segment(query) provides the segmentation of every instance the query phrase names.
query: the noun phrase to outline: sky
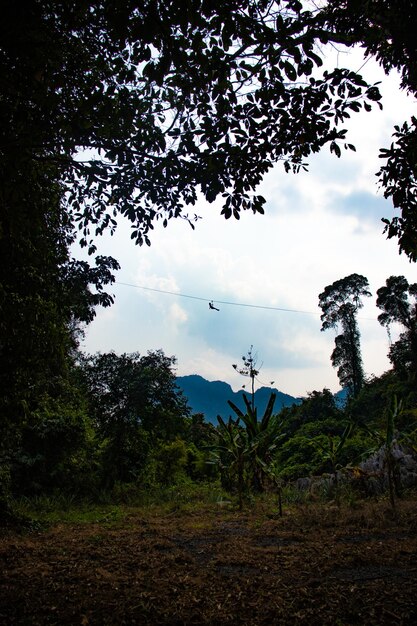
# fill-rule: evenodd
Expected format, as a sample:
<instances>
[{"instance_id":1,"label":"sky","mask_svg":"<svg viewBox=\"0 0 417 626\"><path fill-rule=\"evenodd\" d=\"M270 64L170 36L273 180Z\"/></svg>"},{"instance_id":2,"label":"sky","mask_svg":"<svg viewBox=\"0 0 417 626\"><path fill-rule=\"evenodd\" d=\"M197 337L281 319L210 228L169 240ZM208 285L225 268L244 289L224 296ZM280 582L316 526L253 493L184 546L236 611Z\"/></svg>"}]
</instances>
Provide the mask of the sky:
<instances>
[{"instance_id":1,"label":"sky","mask_svg":"<svg viewBox=\"0 0 417 626\"><path fill-rule=\"evenodd\" d=\"M95 321L88 327L82 348L89 353L114 351L118 354L162 349L166 355L177 357L176 375L198 374L209 380L224 380L236 391L246 382L233 368L232 364L243 365L242 358L252 345L259 368L258 386L273 384L279 390L297 397L325 388L335 392L341 387L330 360L336 333L330 329L322 333L318 297L327 285L354 272L368 277L372 297L366 300L358 316L364 368L367 376L380 375L389 368L387 332L377 321L376 292L390 275L403 275L411 282L417 282L416 265L399 253L396 240L386 240L380 218L393 216L392 202L384 199L375 175L380 166L379 148L390 146L393 126L407 120L415 110L415 101L400 90L398 76L386 76L372 60L360 71L369 82L381 81L384 109L354 114L349 123L348 141L356 146L356 152L345 151L339 160L326 148L309 160L309 172L288 175L279 163L266 176L258 191L266 198L265 216L242 212L240 221L220 217L221 203L208 204L201 199L193 210L201 216L193 231L185 220L171 220L166 229L158 224L152 234L150 248L135 246L131 240L129 224L121 222L113 238L105 234L98 242L99 253L114 256L122 265L110 290L116 297L112 308L98 310ZM363 63L359 53L340 55L339 65L358 70ZM208 302L212 300L219 311L209 310Z\"/></svg>"}]
</instances>

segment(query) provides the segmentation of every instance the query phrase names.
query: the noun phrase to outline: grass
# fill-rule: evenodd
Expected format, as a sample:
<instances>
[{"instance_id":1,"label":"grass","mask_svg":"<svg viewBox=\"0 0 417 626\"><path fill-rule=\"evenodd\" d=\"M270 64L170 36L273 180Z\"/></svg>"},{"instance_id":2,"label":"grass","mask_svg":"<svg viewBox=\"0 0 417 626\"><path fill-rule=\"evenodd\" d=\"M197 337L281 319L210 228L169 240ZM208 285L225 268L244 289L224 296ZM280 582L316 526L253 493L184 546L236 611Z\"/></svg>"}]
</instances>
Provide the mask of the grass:
<instances>
[{"instance_id":1,"label":"grass","mask_svg":"<svg viewBox=\"0 0 417 626\"><path fill-rule=\"evenodd\" d=\"M120 521L125 517L126 513L120 505L108 504L93 504L85 502L81 502L71 499L68 502L64 496L44 496L46 495L32 498L25 497L18 500L14 503L14 511L20 516L42 526L49 526L49 525L62 522L67 523L91 523L95 522L104 523L111 523Z\"/></svg>"},{"instance_id":2,"label":"grass","mask_svg":"<svg viewBox=\"0 0 417 626\"><path fill-rule=\"evenodd\" d=\"M46 527L58 523L86 524L97 523L109 526L123 523L130 514L139 512L143 515L150 514L160 516L197 514L206 511L208 515L220 510L234 512L237 508L237 500L225 492L218 483L183 483L176 486L140 489L135 485L117 486L113 491L96 494L89 499L63 493L21 498L14 502L14 510L20 517L29 521L28 528ZM314 495L285 486L283 492L283 515L296 521L300 516L310 527L318 524L329 525L340 522L345 518L362 520L363 526L379 522L374 517L381 516L381 510L387 523L389 516L389 502L387 498L361 500L350 488L342 490L339 505L326 494ZM265 493L257 496L251 496L245 502L244 511L261 519L277 519L279 515L277 495L273 493ZM414 494L408 494L412 499Z\"/></svg>"},{"instance_id":3,"label":"grass","mask_svg":"<svg viewBox=\"0 0 417 626\"><path fill-rule=\"evenodd\" d=\"M110 524L120 522L134 509L150 510L154 513L167 514L178 512L190 513L194 510L200 510L205 507L229 505L231 499L217 483L198 484L194 483L186 483L173 486L141 489L134 485L119 485L111 492L102 492L95 494L90 498L78 497L72 494L58 492L53 494L28 497L22 497L14 501L13 506L15 513L23 519L30 520L34 525L38 524L46 526L60 522L67 523L92 523L96 522Z\"/></svg>"}]
</instances>

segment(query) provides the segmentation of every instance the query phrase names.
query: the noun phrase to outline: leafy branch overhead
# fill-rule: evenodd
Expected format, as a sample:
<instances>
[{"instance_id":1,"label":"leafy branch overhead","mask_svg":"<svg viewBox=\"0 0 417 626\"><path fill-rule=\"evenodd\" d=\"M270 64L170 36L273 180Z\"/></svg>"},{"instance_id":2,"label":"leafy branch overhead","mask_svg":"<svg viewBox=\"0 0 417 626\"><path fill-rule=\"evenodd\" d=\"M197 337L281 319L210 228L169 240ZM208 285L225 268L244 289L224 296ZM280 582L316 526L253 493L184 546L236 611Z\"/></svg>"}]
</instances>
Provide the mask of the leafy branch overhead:
<instances>
[{"instance_id":1,"label":"leafy branch overhead","mask_svg":"<svg viewBox=\"0 0 417 626\"><path fill-rule=\"evenodd\" d=\"M132 224L132 238L138 243L150 243L149 234L156 220L183 217L192 222L186 208L195 204L199 190L210 203L220 196L223 202L222 215L238 218L242 209L263 213L264 198L256 194L256 188L275 161L282 160L287 171L305 167L305 160L326 145L339 157L342 148L355 149L346 140L343 124L352 113L381 103L377 86L367 84L359 74L341 68L322 72L321 44L341 39L324 21L321 13L304 10L300 2L227 1L220 4L194 0L185 5L177 1L140 3L128 2L58 3L51 11L48 3L33 0L24 6L10 4L2 17L2 60L0 66L4 96L1 150L20 160L28 158L44 163L54 163L63 188L66 207L81 231L82 244L95 251L91 236L116 227L117 216L124 215Z\"/></svg>"}]
</instances>

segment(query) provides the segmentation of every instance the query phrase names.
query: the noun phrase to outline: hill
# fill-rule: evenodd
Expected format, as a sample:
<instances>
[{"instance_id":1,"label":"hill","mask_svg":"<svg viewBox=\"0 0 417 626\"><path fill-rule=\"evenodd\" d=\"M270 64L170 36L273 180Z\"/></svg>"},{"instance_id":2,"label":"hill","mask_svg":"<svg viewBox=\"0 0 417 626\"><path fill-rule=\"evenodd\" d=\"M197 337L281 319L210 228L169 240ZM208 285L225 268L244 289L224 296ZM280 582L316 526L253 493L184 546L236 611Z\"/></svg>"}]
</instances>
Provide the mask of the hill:
<instances>
[{"instance_id":1,"label":"hill","mask_svg":"<svg viewBox=\"0 0 417 626\"><path fill-rule=\"evenodd\" d=\"M227 419L229 415L235 415L228 404L228 400L230 400L243 410L245 410L243 395L250 397L250 395L242 389L235 393L229 384L221 381L209 381L198 375L190 375L188 376L177 377L177 385L183 392L188 401L188 403L194 413L203 413L205 417L206 421L217 424L217 416L218 414ZM279 412L283 407L301 403L301 399L293 397L278 390L267 387L261 387L255 391L255 403L258 409L258 415L262 416L272 391L277 394L277 398L275 402L275 411Z\"/></svg>"}]
</instances>

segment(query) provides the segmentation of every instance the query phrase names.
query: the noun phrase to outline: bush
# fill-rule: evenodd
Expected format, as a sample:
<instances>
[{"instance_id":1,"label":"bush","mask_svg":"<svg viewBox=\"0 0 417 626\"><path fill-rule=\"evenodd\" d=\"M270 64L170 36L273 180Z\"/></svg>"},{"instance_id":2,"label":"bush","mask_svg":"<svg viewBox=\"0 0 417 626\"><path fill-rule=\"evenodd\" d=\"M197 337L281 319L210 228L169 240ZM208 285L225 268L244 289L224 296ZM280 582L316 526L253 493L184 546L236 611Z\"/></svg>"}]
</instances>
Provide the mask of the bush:
<instances>
[{"instance_id":1,"label":"bush","mask_svg":"<svg viewBox=\"0 0 417 626\"><path fill-rule=\"evenodd\" d=\"M156 464L156 478L157 482L164 486L175 484L181 478L185 478L185 470L187 463L187 450L185 442L179 438L174 441L160 444L159 448L155 454Z\"/></svg>"}]
</instances>

